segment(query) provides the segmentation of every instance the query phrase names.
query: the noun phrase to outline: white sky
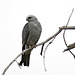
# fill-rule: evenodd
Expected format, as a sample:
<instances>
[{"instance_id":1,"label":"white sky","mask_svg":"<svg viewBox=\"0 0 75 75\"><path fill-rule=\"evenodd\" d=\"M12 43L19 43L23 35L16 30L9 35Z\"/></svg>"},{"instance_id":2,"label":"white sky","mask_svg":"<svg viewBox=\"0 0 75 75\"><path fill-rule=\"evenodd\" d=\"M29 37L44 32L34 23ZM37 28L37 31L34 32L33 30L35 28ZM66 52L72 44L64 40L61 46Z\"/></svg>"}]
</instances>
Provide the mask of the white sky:
<instances>
[{"instance_id":1,"label":"white sky","mask_svg":"<svg viewBox=\"0 0 75 75\"><path fill-rule=\"evenodd\" d=\"M0 73L1 75L3 71L8 64L21 52L21 45L22 47L21 40L21 35L22 29L26 22L26 17L31 14L35 15L41 23L42 27L42 34L40 39L39 42L41 42L45 40L51 36L56 32L58 31L58 28L64 25L66 25L68 18L72 10L72 8L75 8L75 0L0 0ZM53 43L49 46L46 52L46 64L47 72L44 71L43 61L43 57L40 56L41 46L40 46L33 50L31 55L30 66L28 67L22 67L22 69L20 69L16 63L15 61L7 71L5 75L75 75L75 61L72 55L68 52L62 53L62 52L66 47L63 40L63 33L61 32L56 38ZM67 43L70 44L74 42L75 42L75 37L74 33L75 31L73 30L69 30L71 31L66 31L66 35ZM75 24L75 11L74 11L70 21L69 26L74 26ZM17 61L19 62L20 60L20 56Z\"/></svg>"}]
</instances>

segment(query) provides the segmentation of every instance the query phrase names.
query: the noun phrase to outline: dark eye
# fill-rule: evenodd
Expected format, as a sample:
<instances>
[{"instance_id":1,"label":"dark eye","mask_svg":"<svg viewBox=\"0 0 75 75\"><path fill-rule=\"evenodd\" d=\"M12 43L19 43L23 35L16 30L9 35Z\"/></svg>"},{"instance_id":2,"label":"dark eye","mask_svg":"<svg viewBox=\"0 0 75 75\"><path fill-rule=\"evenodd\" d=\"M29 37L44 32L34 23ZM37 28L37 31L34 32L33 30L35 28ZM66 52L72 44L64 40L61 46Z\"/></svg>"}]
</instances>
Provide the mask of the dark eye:
<instances>
[{"instance_id":1,"label":"dark eye","mask_svg":"<svg viewBox=\"0 0 75 75\"><path fill-rule=\"evenodd\" d=\"M33 17L28 17L28 19L31 19Z\"/></svg>"}]
</instances>

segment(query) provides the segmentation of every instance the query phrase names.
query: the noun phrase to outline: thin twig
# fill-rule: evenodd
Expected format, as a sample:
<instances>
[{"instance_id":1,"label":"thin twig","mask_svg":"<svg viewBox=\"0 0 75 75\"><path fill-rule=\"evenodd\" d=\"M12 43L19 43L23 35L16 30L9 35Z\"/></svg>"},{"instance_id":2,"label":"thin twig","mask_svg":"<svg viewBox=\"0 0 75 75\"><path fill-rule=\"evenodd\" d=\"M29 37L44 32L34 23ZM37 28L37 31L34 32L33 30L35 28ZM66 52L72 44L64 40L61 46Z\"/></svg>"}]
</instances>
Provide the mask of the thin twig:
<instances>
[{"instance_id":1,"label":"thin twig","mask_svg":"<svg viewBox=\"0 0 75 75\"><path fill-rule=\"evenodd\" d=\"M67 46L69 47L62 52L64 52L72 49L75 48L75 42L73 43Z\"/></svg>"},{"instance_id":2,"label":"thin twig","mask_svg":"<svg viewBox=\"0 0 75 75\"><path fill-rule=\"evenodd\" d=\"M54 37L51 42L49 42L44 51L43 60L44 68L46 72L47 70L45 64L45 57L46 51L49 45L54 41L55 37Z\"/></svg>"},{"instance_id":3,"label":"thin twig","mask_svg":"<svg viewBox=\"0 0 75 75\"><path fill-rule=\"evenodd\" d=\"M74 10L74 8L73 8L68 20L67 25L66 23L66 28L67 28L68 25L71 17ZM67 30L65 28L63 35L63 37L66 47L67 45L65 37L65 31Z\"/></svg>"},{"instance_id":4,"label":"thin twig","mask_svg":"<svg viewBox=\"0 0 75 75\"><path fill-rule=\"evenodd\" d=\"M16 62L20 69L21 69L21 65L20 67L19 64L15 58L15 60Z\"/></svg>"},{"instance_id":5,"label":"thin twig","mask_svg":"<svg viewBox=\"0 0 75 75\"><path fill-rule=\"evenodd\" d=\"M44 51L43 60L44 68L46 72L47 70L45 64L45 55L47 48L48 47L50 43L46 46L46 47Z\"/></svg>"},{"instance_id":6,"label":"thin twig","mask_svg":"<svg viewBox=\"0 0 75 75\"><path fill-rule=\"evenodd\" d=\"M66 46L67 47L68 47L65 37L65 31L67 30L65 29L63 33L63 36L64 42ZM71 17L74 10L74 8L73 8L68 20L67 25L66 23L66 29L67 27L68 25ZM69 50L69 51L75 58L75 55Z\"/></svg>"}]
</instances>

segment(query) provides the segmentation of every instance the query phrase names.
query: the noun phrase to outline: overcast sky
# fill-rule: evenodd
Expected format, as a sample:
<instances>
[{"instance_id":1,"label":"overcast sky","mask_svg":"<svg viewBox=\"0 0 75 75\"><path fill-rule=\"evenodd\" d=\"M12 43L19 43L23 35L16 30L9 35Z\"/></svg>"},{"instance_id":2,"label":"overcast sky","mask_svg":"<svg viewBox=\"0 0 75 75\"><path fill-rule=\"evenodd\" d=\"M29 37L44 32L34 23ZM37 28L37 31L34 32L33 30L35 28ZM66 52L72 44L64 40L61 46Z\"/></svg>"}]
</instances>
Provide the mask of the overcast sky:
<instances>
[{"instance_id":1,"label":"overcast sky","mask_svg":"<svg viewBox=\"0 0 75 75\"><path fill-rule=\"evenodd\" d=\"M40 39L38 43L39 43L45 40L51 36L59 30L59 27L66 25L67 21L72 10L72 8L75 8L75 0L0 0L0 73L1 75L3 71L8 64L21 52L22 43L21 35L24 24L25 26L26 21L26 17L31 14L36 16L40 22L42 26L42 33ZM41 46L40 46L33 50L31 54L30 65L29 67L23 67L20 69L15 61L11 66L10 66L5 75L75 75L75 60L72 55L68 52L62 53L62 52L66 47L63 40L63 30L56 38L51 45L50 44L46 52L45 64L46 66L47 72L45 72L43 64L43 58L44 57L40 56ZM66 35L65 35L67 43L70 44L74 42L75 42L75 31L73 30L68 30L67 32L66 30ZM70 21L69 26L75 26L75 11L74 11ZM16 60L19 62L21 57L20 57ZM75 49L71 50L75 53Z\"/></svg>"}]
</instances>

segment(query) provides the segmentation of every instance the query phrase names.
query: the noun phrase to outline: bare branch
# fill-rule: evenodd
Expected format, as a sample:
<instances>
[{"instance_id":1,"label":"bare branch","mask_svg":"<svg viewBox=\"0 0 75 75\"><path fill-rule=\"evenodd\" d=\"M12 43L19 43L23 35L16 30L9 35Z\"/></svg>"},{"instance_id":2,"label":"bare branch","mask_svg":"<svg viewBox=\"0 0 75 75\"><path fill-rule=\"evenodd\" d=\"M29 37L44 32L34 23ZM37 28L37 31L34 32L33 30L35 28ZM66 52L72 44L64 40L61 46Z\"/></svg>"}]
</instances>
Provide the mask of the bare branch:
<instances>
[{"instance_id":1,"label":"bare branch","mask_svg":"<svg viewBox=\"0 0 75 75\"><path fill-rule=\"evenodd\" d=\"M37 47L46 43L57 36L62 30L67 29L67 30L70 29L75 29L75 26L68 26L70 27L66 26L68 27L64 26L63 27L59 27L59 30L53 35L47 39L45 41L31 47L25 50L16 56L9 64L4 70L2 74L3 75L4 75L7 70L16 59L24 53L29 50L33 48Z\"/></svg>"},{"instance_id":2,"label":"bare branch","mask_svg":"<svg viewBox=\"0 0 75 75\"><path fill-rule=\"evenodd\" d=\"M63 26L58 28L62 29L60 30L64 29L73 30L74 29L75 31L75 26L71 26L65 27L67 26Z\"/></svg>"},{"instance_id":3,"label":"bare branch","mask_svg":"<svg viewBox=\"0 0 75 75\"><path fill-rule=\"evenodd\" d=\"M74 8L73 8L68 20L67 25L66 23L66 28L67 28L68 25L71 17L74 10ZM65 31L67 30L65 28L63 35L63 37L66 47L67 45L65 37Z\"/></svg>"},{"instance_id":4,"label":"bare branch","mask_svg":"<svg viewBox=\"0 0 75 75\"><path fill-rule=\"evenodd\" d=\"M74 8L73 8L68 20L67 25L66 23L66 28L67 28L68 25L71 17L74 10ZM66 30L65 28L63 35L64 42L66 46L67 47L68 47L67 44L65 37L65 32ZM75 55L69 50L69 51L75 58Z\"/></svg>"},{"instance_id":5,"label":"bare branch","mask_svg":"<svg viewBox=\"0 0 75 75\"><path fill-rule=\"evenodd\" d=\"M46 51L49 45L54 41L55 37L54 37L51 42L49 42L44 51L43 60L44 68L46 72L47 70L45 64L45 57Z\"/></svg>"},{"instance_id":6,"label":"bare branch","mask_svg":"<svg viewBox=\"0 0 75 75\"><path fill-rule=\"evenodd\" d=\"M15 60L20 69L21 69L21 65L20 67L18 62L16 61L18 60Z\"/></svg>"},{"instance_id":7,"label":"bare branch","mask_svg":"<svg viewBox=\"0 0 75 75\"><path fill-rule=\"evenodd\" d=\"M75 48L75 41L74 43L67 46L67 50L66 48L63 52L70 50L74 48Z\"/></svg>"},{"instance_id":8,"label":"bare branch","mask_svg":"<svg viewBox=\"0 0 75 75\"><path fill-rule=\"evenodd\" d=\"M4 70L2 74L3 75L4 75L7 70L16 59L21 55L27 51L33 48L29 48L25 50L18 55L17 54L16 58L13 59L10 63Z\"/></svg>"}]
</instances>

